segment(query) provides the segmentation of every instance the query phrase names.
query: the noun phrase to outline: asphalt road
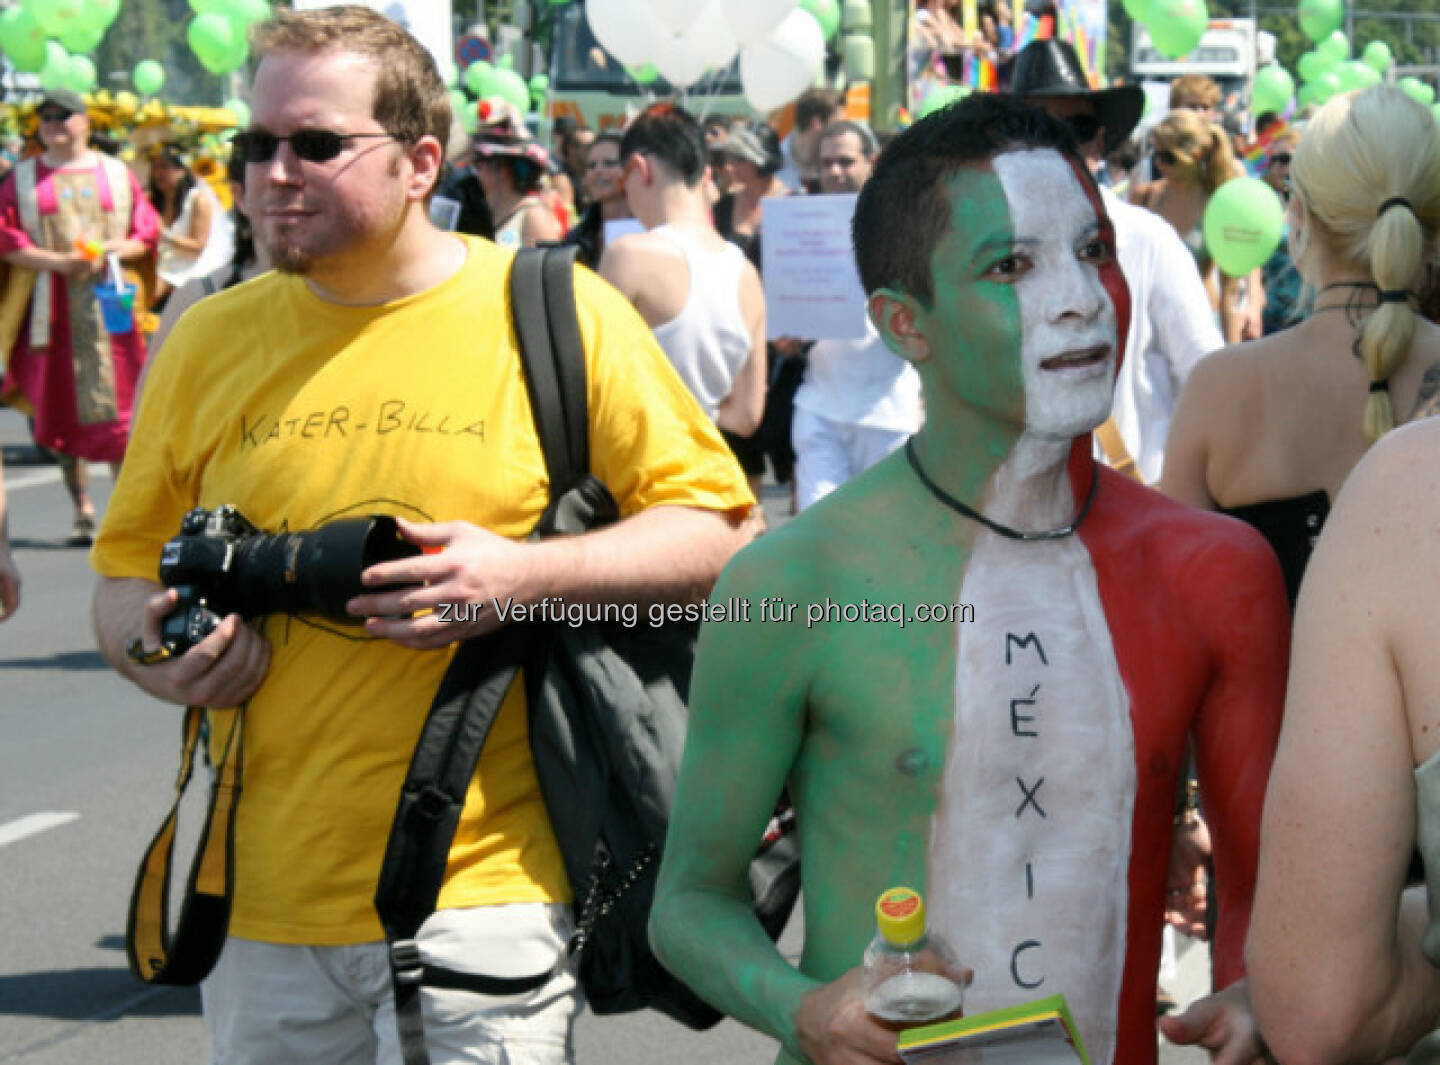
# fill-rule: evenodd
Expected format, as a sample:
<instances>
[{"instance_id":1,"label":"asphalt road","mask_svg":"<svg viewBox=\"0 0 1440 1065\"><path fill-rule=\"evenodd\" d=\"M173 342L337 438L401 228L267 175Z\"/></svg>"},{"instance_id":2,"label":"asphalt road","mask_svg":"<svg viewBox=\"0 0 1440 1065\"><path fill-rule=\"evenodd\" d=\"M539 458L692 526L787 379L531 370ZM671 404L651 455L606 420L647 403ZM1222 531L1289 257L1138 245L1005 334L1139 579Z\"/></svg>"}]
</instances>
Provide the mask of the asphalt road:
<instances>
[{"instance_id":1,"label":"asphalt road","mask_svg":"<svg viewBox=\"0 0 1440 1065\"><path fill-rule=\"evenodd\" d=\"M69 503L53 466L35 464L23 418L0 409L0 446L4 447L13 544L24 580L21 612L0 625L0 1065L197 1065L207 1060L207 1044L196 992L190 989L148 989L128 975L123 950L125 907L136 862L166 809L178 751L179 712L144 696L105 667L95 649L88 616L92 577L84 550L63 546L71 525ZM576 1035L580 1065L656 1065L766 1062L773 1058L774 1043L730 1021L699 1035L652 1013L613 1018L582 1017ZM1177 989L1185 998L1199 990L1203 968L1192 950ZM1164 1065L1179 1065L1204 1058L1167 1048L1161 1052ZM97 505L103 508L111 483L98 472L92 484ZM765 501L774 521L783 519L782 493L773 490ZM792 926L781 946L792 957L798 950L800 930Z\"/></svg>"}]
</instances>

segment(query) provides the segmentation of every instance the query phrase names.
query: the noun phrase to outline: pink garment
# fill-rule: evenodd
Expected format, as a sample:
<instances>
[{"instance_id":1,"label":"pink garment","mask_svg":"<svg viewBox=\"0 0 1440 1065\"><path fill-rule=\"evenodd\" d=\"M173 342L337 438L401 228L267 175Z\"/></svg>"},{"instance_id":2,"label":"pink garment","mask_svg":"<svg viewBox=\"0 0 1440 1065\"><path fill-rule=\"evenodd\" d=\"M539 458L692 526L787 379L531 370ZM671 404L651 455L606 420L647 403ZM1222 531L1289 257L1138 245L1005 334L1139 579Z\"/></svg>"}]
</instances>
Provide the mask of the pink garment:
<instances>
[{"instance_id":1,"label":"pink garment","mask_svg":"<svg viewBox=\"0 0 1440 1065\"><path fill-rule=\"evenodd\" d=\"M119 462L123 457L128 435L132 398L145 356L144 340L138 330L110 337L117 415L113 420L83 422L77 404L77 384L72 355L67 285L61 276L46 271L37 276L36 285L50 284L52 293L49 347L32 349L29 336L29 308L10 355L8 373L2 392L17 389L34 408L34 433L37 443L68 455L96 461ZM0 186L0 256L36 246L21 224L13 178ZM128 173L132 206L127 235L154 249L159 241L160 219L132 172ZM37 159L37 198L43 214L57 199L51 180L54 170ZM114 210L103 171L97 163L94 169L102 207Z\"/></svg>"}]
</instances>

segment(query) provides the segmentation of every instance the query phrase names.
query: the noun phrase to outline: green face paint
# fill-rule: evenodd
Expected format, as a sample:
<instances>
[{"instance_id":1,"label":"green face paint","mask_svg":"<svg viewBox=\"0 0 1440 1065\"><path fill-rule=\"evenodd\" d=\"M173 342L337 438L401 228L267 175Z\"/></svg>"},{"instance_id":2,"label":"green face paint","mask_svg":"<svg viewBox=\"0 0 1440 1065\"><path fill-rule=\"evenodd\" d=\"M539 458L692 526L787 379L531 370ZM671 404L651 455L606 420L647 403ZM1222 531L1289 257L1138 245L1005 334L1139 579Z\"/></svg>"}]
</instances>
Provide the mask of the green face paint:
<instances>
[{"instance_id":1,"label":"green face paint","mask_svg":"<svg viewBox=\"0 0 1440 1065\"><path fill-rule=\"evenodd\" d=\"M1014 264L1013 245L1015 234L1004 186L993 170L967 168L956 172L946 184L953 222L932 256L934 303L916 322L930 344L931 358L918 367L925 382L927 407L950 408L955 402L1021 429L1024 425L1025 393L1020 354L1022 330L1019 300L1007 277Z\"/></svg>"}]
</instances>

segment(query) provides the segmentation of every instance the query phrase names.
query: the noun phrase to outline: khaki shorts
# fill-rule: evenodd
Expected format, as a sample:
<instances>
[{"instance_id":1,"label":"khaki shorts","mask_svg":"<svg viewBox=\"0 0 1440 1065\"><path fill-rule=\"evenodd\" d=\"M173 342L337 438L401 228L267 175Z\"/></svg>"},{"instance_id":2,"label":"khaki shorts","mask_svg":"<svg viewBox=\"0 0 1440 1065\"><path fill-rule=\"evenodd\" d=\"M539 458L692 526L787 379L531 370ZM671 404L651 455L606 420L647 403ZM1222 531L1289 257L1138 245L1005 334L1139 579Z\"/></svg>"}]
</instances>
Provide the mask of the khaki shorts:
<instances>
[{"instance_id":1,"label":"khaki shorts","mask_svg":"<svg viewBox=\"0 0 1440 1065\"><path fill-rule=\"evenodd\" d=\"M383 942L339 947L307 947L229 938L213 972L202 984L203 1011L211 1036L213 1065L401 1065L391 981ZM422 994L426 1042L433 1065L572 1065L572 1029L583 998L572 972L563 970L543 987L522 995L496 997L470 992L426 988ZM424 924L417 939L425 963L494 976L527 976L553 968L562 955L572 927L567 905L515 904L438 912Z\"/></svg>"}]
</instances>

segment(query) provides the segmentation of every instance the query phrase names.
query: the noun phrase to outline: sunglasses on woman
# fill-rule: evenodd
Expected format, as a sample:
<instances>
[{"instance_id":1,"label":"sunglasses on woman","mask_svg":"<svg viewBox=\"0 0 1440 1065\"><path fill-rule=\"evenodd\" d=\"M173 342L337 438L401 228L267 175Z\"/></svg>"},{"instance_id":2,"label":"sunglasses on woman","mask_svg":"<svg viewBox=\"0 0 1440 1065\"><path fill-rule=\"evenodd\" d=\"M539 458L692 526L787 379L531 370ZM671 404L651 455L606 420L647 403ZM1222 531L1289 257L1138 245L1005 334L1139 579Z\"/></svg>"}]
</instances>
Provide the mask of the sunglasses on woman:
<instances>
[{"instance_id":1,"label":"sunglasses on woman","mask_svg":"<svg viewBox=\"0 0 1440 1065\"><path fill-rule=\"evenodd\" d=\"M273 159L281 142L289 142L294 153L300 160L313 163L323 163L336 158L350 141L356 139L394 139L390 133L356 133L346 134L324 129L312 129L302 130L288 136L278 136L262 129L252 129L241 133L237 138L238 145L247 164L268 162Z\"/></svg>"}]
</instances>

